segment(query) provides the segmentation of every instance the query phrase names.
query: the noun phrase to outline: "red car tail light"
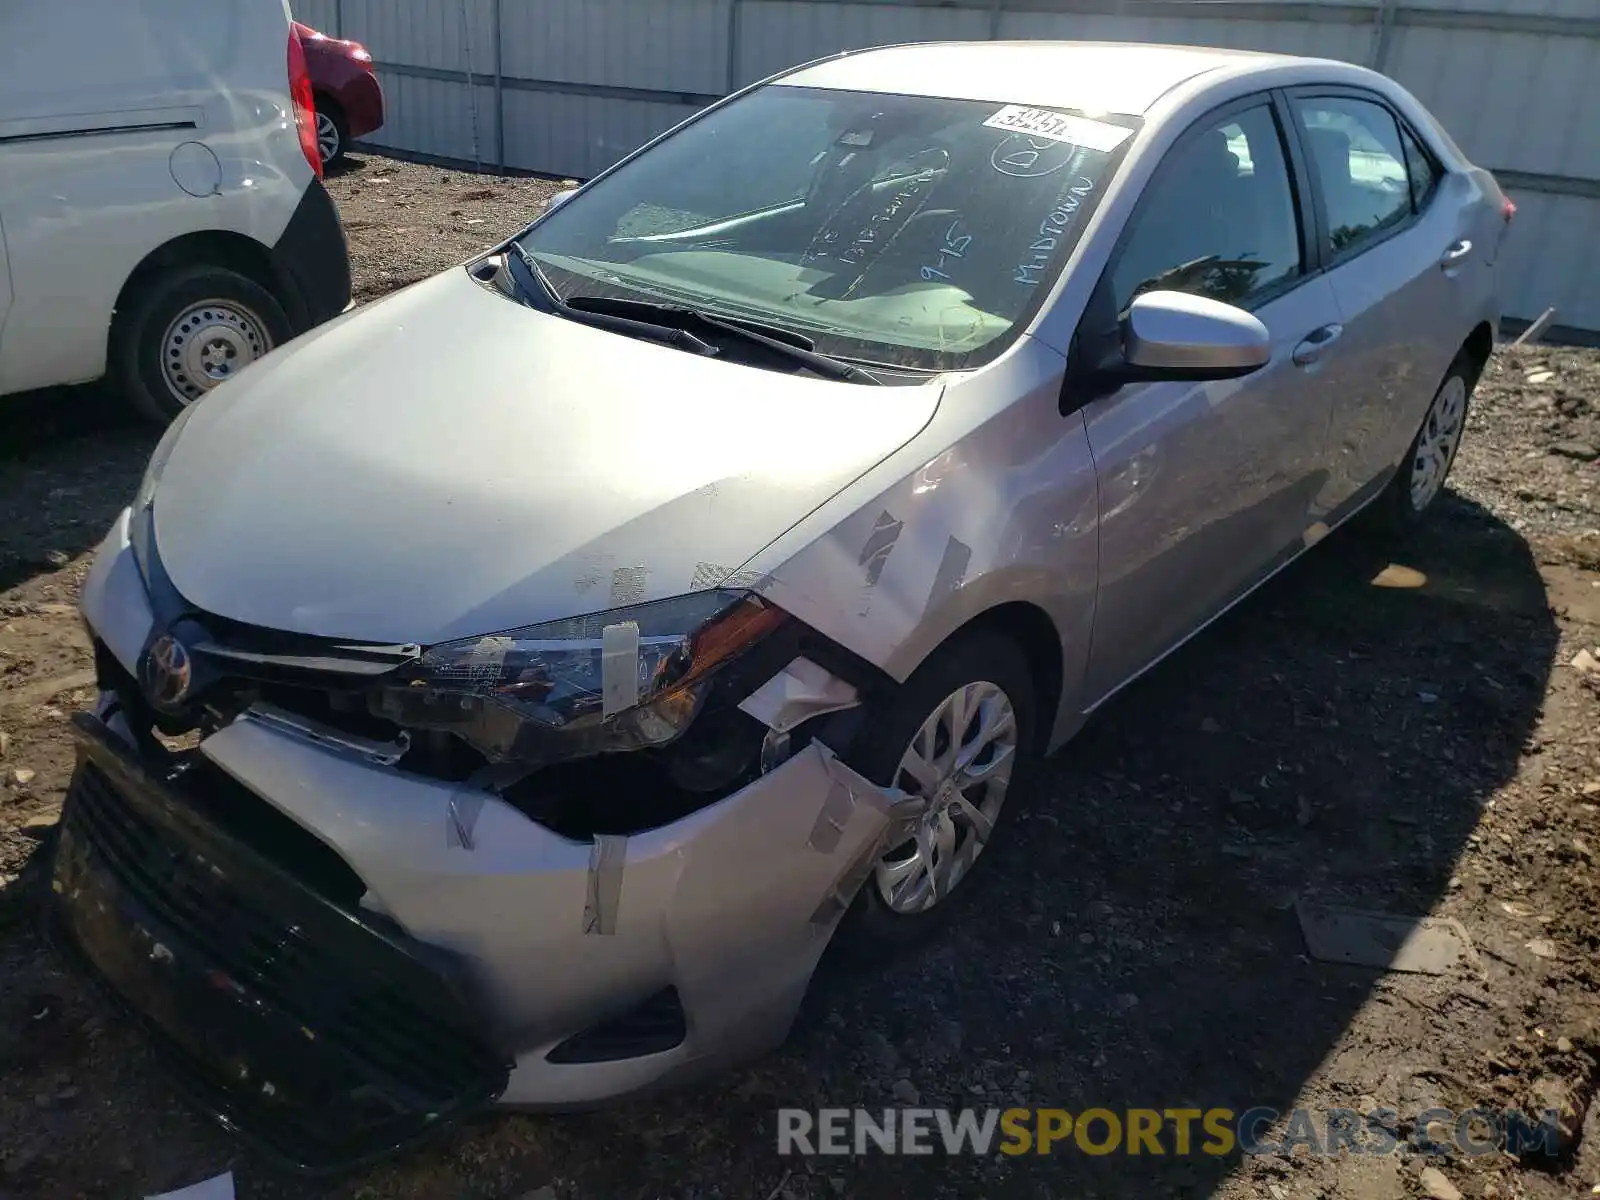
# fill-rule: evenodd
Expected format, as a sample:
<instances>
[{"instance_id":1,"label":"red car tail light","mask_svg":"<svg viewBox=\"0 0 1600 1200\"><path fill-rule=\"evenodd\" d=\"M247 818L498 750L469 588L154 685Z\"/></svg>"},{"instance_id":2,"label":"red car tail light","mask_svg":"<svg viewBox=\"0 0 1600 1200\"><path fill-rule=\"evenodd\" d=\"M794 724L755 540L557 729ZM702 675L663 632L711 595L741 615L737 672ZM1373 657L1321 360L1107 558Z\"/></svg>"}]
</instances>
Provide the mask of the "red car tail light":
<instances>
[{"instance_id":1,"label":"red car tail light","mask_svg":"<svg viewBox=\"0 0 1600 1200\"><path fill-rule=\"evenodd\" d=\"M317 140L315 110L310 76L303 47L297 32L291 29L288 41L288 72L292 105L301 149L319 181L323 176L322 162Z\"/></svg>"}]
</instances>

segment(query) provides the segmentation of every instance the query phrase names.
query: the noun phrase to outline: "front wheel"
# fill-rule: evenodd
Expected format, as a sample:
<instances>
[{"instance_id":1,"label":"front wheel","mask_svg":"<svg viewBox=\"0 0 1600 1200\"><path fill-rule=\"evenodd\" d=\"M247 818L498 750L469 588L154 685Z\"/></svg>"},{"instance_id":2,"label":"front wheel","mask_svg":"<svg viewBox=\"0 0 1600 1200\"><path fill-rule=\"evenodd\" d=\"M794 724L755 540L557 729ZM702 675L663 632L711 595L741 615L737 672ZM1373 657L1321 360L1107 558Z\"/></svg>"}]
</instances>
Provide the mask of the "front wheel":
<instances>
[{"instance_id":1,"label":"front wheel","mask_svg":"<svg viewBox=\"0 0 1600 1200\"><path fill-rule=\"evenodd\" d=\"M916 811L892 828L879 858L838 931L843 947L857 952L921 941L971 898L975 870L1016 806L1008 802L1030 772L1035 758L1036 698L1025 655L1012 640L986 630L966 635L939 651L908 680L888 710L875 722L854 758L858 769L877 783L898 787L914 800Z\"/></svg>"},{"instance_id":2,"label":"front wheel","mask_svg":"<svg viewBox=\"0 0 1600 1200\"><path fill-rule=\"evenodd\" d=\"M113 338L112 369L115 381L127 399L146 417L162 424L292 336L288 317L272 294L247 277L223 267L196 265L167 271L144 283L117 317Z\"/></svg>"}]
</instances>

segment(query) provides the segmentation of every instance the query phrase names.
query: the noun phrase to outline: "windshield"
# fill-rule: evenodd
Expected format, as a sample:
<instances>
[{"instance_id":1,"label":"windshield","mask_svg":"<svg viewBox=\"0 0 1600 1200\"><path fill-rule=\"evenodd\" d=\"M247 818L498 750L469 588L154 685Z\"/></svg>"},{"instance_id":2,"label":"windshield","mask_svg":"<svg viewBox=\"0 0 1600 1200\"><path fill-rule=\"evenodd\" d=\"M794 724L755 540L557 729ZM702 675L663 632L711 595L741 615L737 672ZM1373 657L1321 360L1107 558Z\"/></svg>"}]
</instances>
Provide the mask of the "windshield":
<instances>
[{"instance_id":1,"label":"windshield","mask_svg":"<svg viewBox=\"0 0 1600 1200\"><path fill-rule=\"evenodd\" d=\"M869 363L936 370L971 368L999 354L1037 309L1103 191L1138 122L982 102L769 85L711 112L553 211L520 239L564 297L604 294L685 305L803 333L823 353Z\"/></svg>"}]
</instances>

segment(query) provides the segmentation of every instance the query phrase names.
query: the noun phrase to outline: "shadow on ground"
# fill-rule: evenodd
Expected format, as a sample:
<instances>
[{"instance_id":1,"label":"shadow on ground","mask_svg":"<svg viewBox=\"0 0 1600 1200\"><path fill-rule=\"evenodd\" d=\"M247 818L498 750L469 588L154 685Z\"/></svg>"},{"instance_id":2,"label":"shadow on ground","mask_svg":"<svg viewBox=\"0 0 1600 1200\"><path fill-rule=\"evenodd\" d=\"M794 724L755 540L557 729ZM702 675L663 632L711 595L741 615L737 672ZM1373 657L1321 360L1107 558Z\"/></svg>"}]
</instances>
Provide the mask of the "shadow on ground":
<instances>
[{"instance_id":1,"label":"shadow on ground","mask_svg":"<svg viewBox=\"0 0 1600 1200\"><path fill-rule=\"evenodd\" d=\"M99 386L48 389L0 398L0 511L8 515L0 531L0 591L4 591L37 574L52 571L98 544L115 515L130 502L160 431L132 416L122 401Z\"/></svg>"},{"instance_id":2,"label":"shadow on ground","mask_svg":"<svg viewBox=\"0 0 1600 1200\"><path fill-rule=\"evenodd\" d=\"M368 159L353 151L348 151L340 158L324 167L324 179L336 179L349 175L355 175L367 170L369 166Z\"/></svg>"}]
</instances>

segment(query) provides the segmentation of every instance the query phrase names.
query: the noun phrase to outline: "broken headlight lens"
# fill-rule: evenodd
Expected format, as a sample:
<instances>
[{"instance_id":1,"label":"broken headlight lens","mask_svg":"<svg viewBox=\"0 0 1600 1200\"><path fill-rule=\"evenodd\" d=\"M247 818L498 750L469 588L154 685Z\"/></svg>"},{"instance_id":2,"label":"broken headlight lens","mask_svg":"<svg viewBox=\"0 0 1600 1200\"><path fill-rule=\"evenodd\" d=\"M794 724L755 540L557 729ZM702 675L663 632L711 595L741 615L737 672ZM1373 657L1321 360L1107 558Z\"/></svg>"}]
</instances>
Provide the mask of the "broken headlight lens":
<instances>
[{"instance_id":1,"label":"broken headlight lens","mask_svg":"<svg viewBox=\"0 0 1600 1200\"><path fill-rule=\"evenodd\" d=\"M788 615L748 592L708 591L431 647L417 664L372 697L374 712L405 727L440 729L458 734L492 760L537 766L561 760L662 745L683 734L698 713L713 674L786 621Z\"/></svg>"}]
</instances>

